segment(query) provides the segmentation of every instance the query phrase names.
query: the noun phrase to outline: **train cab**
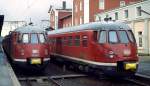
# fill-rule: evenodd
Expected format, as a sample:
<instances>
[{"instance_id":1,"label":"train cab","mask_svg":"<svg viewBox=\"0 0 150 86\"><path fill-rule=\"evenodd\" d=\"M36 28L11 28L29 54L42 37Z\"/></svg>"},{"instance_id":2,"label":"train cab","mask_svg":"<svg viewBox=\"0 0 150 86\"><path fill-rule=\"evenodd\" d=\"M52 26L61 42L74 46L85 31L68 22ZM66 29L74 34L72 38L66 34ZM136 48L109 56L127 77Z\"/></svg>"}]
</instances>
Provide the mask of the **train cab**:
<instances>
[{"instance_id":1,"label":"train cab","mask_svg":"<svg viewBox=\"0 0 150 86\"><path fill-rule=\"evenodd\" d=\"M12 62L22 67L26 66L24 67L28 68L33 67L38 69L45 67L46 63L47 65L50 59L49 55L49 51L47 39L45 32L40 28L36 26L28 25L30 26L26 26L18 28L14 31L10 32L10 33L4 40L3 45L4 43L4 48L6 52L9 56L11 58Z\"/></svg>"}]
</instances>

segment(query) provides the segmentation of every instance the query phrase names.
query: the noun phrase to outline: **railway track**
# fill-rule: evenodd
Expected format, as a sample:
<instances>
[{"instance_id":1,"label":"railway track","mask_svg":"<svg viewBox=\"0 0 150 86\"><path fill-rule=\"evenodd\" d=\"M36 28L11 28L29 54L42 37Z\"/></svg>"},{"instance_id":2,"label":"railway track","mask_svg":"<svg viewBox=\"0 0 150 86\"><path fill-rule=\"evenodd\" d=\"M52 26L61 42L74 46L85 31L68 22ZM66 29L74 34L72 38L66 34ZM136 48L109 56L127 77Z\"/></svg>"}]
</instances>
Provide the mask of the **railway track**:
<instances>
[{"instance_id":1,"label":"railway track","mask_svg":"<svg viewBox=\"0 0 150 86\"><path fill-rule=\"evenodd\" d=\"M64 69L53 64L49 64L48 68L45 70L44 74L41 73L37 75L35 73L31 73L30 75L22 73L16 73L20 82L22 86L113 86L111 85L116 86L150 86L149 81L150 79L146 79L135 76L134 78L118 79L117 80L106 77L102 74L103 75L98 76L91 74L89 74L85 75L81 73L77 73L73 71L69 71L67 68L64 72L63 70Z\"/></svg>"},{"instance_id":2,"label":"railway track","mask_svg":"<svg viewBox=\"0 0 150 86\"><path fill-rule=\"evenodd\" d=\"M150 78L145 77L138 75L133 76L135 77L130 78L126 78L125 80L140 86L150 86Z\"/></svg>"},{"instance_id":3,"label":"railway track","mask_svg":"<svg viewBox=\"0 0 150 86\"><path fill-rule=\"evenodd\" d=\"M64 79L75 78L85 77L88 75L80 74L68 74L66 75L62 75L48 76L44 76L40 77L42 76L36 77L22 77L18 78L21 83L24 82L24 85L27 86L65 86L63 85L64 83L63 79L64 81Z\"/></svg>"}]
</instances>

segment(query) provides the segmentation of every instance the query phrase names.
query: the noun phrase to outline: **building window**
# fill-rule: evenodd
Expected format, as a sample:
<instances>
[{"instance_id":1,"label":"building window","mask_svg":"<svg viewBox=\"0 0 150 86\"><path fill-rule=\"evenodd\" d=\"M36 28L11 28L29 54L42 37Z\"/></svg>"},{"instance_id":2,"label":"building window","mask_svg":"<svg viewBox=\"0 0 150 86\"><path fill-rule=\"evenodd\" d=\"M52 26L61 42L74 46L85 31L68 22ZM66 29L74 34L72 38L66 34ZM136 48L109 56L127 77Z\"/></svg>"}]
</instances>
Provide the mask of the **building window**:
<instances>
[{"instance_id":1,"label":"building window","mask_svg":"<svg viewBox=\"0 0 150 86\"><path fill-rule=\"evenodd\" d=\"M78 8L76 4L75 6L75 12L79 11L78 10Z\"/></svg>"},{"instance_id":2,"label":"building window","mask_svg":"<svg viewBox=\"0 0 150 86\"><path fill-rule=\"evenodd\" d=\"M99 9L105 9L104 2L105 4L104 0L99 0Z\"/></svg>"},{"instance_id":3,"label":"building window","mask_svg":"<svg viewBox=\"0 0 150 86\"><path fill-rule=\"evenodd\" d=\"M139 47L143 47L143 42L142 39L143 41L142 36L142 32L140 31L138 32L139 40Z\"/></svg>"},{"instance_id":4,"label":"building window","mask_svg":"<svg viewBox=\"0 0 150 86\"><path fill-rule=\"evenodd\" d=\"M82 11L82 0L80 2L80 11Z\"/></svg>"},{"instance_id":5,"label":"building window","mask_svg":"<svg viewBox=\"0 0 150 86\"><path fill-rule=\"evenodd\" d=\"M78 25L78 20L79 19L75 18L75 25Z\"/></svg>"},{"instance_id":6,"label":"building window","mask_svg":"<svg viewBox=\"0 0 150 86\"><path fill-rule=\"evenodd\" d=\"M125 1L120 1L120 7L125 6Z\"/></svg>"},{"instance_id":7,"label":"building window","mask_svg":"<svg viewBox=\"0 0 150 86\"><path fill-rule=\"evenodd\" d=\"M125 18L128 18L128 10L123 11L125 12Z\"/></svg>"},{"instance_id":8,"label":"building window","mask_svg":"<svg viewBox=\"0 0 150 86\"><path fill-rule=\"evenodd\" d=\"M80 24L84 24L83 23L82 20L83 22L83 17L81 15L80 20Z\"/></svg>"},{"instance_id":9,"label":"building window","mask_svg":"<svg viewBox=\"0 0 150 86\"><path fill-rule=\"evenodd\" d=\"M72 26L71 22L70 25L71 26Z\"/></svg>"},{"instance_id":10,"label":"building window","mask_svg":"<svg viewBox=\"0 0 150 86\"><path fill-rule=\"evenodd\" d=\"M118 20L118 12L115 12L115 20Z\"/></svg>"},{"instance_id":11,"label":"building window","mask_svg":"<svg viewBox=\"0 0 150 86\"><path fill-rule=\"evenodd\" d=\"M142 15L141 12L141 6L137 7L136 8L137 12L137 16L141 16Z\"/></svg>"},{"instance_id":12,"label":"building window","mask_svg":"<svg viewBox=\"0 0 150 86\"><path fill-rule=\"evenodd\" d=\"M110 17L108 16L110 15L106 14L106 18Z\"/></svg>"}]
</instances>

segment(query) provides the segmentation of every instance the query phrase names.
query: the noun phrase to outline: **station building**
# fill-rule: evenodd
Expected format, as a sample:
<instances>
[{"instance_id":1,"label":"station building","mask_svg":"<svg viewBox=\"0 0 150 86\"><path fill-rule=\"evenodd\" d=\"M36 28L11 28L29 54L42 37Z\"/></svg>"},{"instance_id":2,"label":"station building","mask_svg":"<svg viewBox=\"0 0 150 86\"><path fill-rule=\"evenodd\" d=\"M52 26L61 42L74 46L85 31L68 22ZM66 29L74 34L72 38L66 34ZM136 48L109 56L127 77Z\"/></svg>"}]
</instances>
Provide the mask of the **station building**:
<instances>
[{"instance_id":1,"label":"station building","mask_svg":"<svg viewBox=\"0 0 150 86\"><path fill-rule=\"evenodd\" d=\"M95 17L95 21L103 21L105 17L110 17L113 19L111 20L119 21L123 21L129 25L132 29L134 33L137 43L138 49L138 53L141 54L150 54L150 29L149 31L150 27L150 0L145 0L141 1L138 2L134 3L133 3L119 7L112 10L105 11L101 13L96 14Z\"/></svg>"},{"instance_id":2,"label":"station building","mask_svg":"<svg viewBox=\"0 0 150 86\"><path fill-rule=\"evenodd\" d=\"M67 9L66 7L66 3L67 2L63 1L62 8L59 8L59 9L52 6L50 6L50 8L48 12L50 16L50 27L56 29L66 27L72 26L72 9Z\"/></svg>"},{"instance_id":3,"label":"station building","mask_svg":"<svg viewBox=\"0 0 150 86\"><path fill-rule=\"evenodd\" d=\"M73 24L71 25L77 25L85 23L94 22L95 20L95 14L103 12L107 10L114 9L114 8L126 5L132 3L139 1L140 0L73 0L73 5L72 10L73 8L72 15L73 20L72 18L72 20Z\"/></svg>"}]
</instances>

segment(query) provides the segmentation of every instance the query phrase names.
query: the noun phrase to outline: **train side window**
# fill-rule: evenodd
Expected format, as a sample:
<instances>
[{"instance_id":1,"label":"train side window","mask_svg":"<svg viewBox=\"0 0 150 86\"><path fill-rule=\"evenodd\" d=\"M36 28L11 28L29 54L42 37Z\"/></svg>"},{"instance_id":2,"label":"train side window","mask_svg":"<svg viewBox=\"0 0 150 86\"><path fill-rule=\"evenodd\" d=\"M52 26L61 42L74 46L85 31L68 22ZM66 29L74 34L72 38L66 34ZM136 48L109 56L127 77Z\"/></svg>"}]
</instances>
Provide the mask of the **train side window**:
<instances>
[{"instance_id":1,"label":"train side window","mask_svg":"<svg viewBox=\"0 0 150 86\"><path fill-rule=\"evenodd\" d=\"M97 41L97 35L98 31L94 31L93 34L93 40L96 41Z\"/></svg>"},{"instance_id":2,"label":"train side window","mask_svg":"<svg viewBox=\"0 0 150 86\"><path fill-rule=\"evenodd\" d=\"M68 39L68 45L71 46L72 46L72 36L69 36Z\"/></svg>"},{"instance_id":3,"label":"train side window","mask_svg":"<svg viewBox=\"0 0 150 86\"><path fill-rule=\"evenodd\" d=\"M82 45L83 47L87 47L88 45L88 36L84 35L82 38Z\"/></svg>"},{"instance_id":4,"label":"train side window","mask_svg":"<svg viewBox=\"0 0 150 86\"><path fill-rule=\"evenodd\" d=\"M22 38L22 34L18 34L18 38L17 42L20 43L21 43Z\"/></svg>"},{"instance_id":5,"label":"train side window","mask_svg":"<svg viewBox=\"0 0 150 86\"><path fill-rule=\"evenodd\" d=\"M128 30L128 36L131 42L135 43L135 39L132 31L130 30Z\"/></svg>"},{"instance_id":6,"label":"train side window","mask_svg":"<svg viewBox=\"0 0 150 86\"><path fill-rule=\"evenodd\" d=\"M33 44L37 44L38 42L37 34L31 34L31 43Z\"/></svg>"},{"instance_id":7,"label":"train side window","mask_svg":"<svg viewBox=\"0 0 150 86\"><path fill-rule=\"evenodd\" d=\"M22 39L22 43L29 43L29 34L23 34Z\"/></svg>"},{"instance_id":8,"label":"train side window","mask_svg":"<svg viewBox=\"0 0 150 86\"><path fill-rule=\"evenodd\" d=\"M119 31L119 36L121 44L122 43L129 43L128 37L126 32L124 31Z\"/></svg>"},{"instance_id":9,"label":"train side window","mask_svg":"<svg viewBox=\"0 0 150 86\"><path fill-rule=\"evenodd\" d=\"M118 41L118 39L116 31L109 31L109 42L112 43L117 43Z\"/></svg>"},{"instance_id":10,"label":"train side window","mask_svg":"<svg viewBox=\"0 0 150 86\"><path fill-rule=\"evenodd\" d=\"M80 36L76 36L75 39L75 46L80 46Z\"/></svg>"},{"instance_id":11,"label":"train side window","mask_svg":"<svg viewBox=\"0 0 150 86\"><path fill-rule=\"evenodd\" d=\"M67 43L66 37L64 37L63 40L63 45L66 45Z\"/></svg>"},{"instance_id":12,"label":"train side window","mask_svg":"<svg viewBox=\"0 0 150 86\"><path fill-rule=\"evenodd\" d=\"M106 43L107 39L107 35L106 31L101 31L99 35L99 43Z\"/></svg>"},{"instance_id":13,"label":"train side window","mask_svg":"<svg viewBox=\"0 0 150 86\"><path fill-rule=\"evenodd\" d=\"M46 41L45 36L44 38L44 34L40 34L38 35L40 43L45 43Z\"/></svg>"}]
</instances>

